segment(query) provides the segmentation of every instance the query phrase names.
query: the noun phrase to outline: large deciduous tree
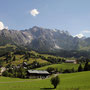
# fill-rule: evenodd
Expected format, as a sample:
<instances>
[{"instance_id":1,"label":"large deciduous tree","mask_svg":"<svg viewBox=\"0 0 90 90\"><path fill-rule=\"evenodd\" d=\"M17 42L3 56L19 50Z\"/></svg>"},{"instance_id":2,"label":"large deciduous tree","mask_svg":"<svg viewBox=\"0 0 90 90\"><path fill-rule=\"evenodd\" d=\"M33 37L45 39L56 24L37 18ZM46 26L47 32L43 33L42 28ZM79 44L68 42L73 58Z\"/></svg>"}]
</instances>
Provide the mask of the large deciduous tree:
<instances>
[{"instance_id":1,"label":"large deciduous tree","mask_svg":"<svg viewBox=\"0 0 90 90\"><path fill-rule=\"evenodd\" d=\"M60 78L57 76L51 78L51 83L54 87L55 89L57 86L60 82Z\"/></svg>"}]
</instances>

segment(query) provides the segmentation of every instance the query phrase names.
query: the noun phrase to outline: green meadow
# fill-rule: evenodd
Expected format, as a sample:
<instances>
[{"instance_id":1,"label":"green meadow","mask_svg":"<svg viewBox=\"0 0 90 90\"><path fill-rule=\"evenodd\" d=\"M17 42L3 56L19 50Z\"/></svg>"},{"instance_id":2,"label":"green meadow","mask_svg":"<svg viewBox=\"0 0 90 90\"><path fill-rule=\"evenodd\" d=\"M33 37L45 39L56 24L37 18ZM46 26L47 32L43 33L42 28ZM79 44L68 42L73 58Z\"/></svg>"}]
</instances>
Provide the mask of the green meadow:
<instances>
[{"instance_id":1,"label":"green meadow","mask_svg":"<svg viewBox=\"0 0 90 90\"><path fill-rule=\"evenodd\" d=\"M64 63L60 64L54 64L42 67L36 69L39 70L45 70L49 67L57 68L59 72L62 68L62 70L68 69L72 69L73 67L75 71L76 69L77 71L79 64L67 63ZM84 66L83 64L82 66Z\"/></svg>"},{"instance_id":2,"label":"green meadow","mask_svg":"<svg viewBox=\"0 0 90 90\"><path fill-rule=\"evenodd\" d=\"M90 71L88 71L86 72L73 73L67 74L59 74L60 79L60 83L56 89L53 89L53 87L50 82L50 78L46 79L24 79L14 78L4 77L0 77L0 90L90 90Z\"/></svg>"}]
</instances>

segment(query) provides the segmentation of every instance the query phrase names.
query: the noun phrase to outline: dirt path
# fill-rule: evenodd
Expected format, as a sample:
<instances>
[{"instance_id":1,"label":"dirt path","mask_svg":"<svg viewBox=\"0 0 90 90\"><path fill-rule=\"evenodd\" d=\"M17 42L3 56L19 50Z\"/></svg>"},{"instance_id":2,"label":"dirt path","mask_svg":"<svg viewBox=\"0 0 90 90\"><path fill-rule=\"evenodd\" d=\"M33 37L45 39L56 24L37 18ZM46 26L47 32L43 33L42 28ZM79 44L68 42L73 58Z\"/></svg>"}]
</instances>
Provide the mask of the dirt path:
<instances>
[{"instance_id":1,"label":"dirt path","mask_svg":"<svg viewBox=\"0 0 90 90\"><path fill-rule=\"evenodd\" d=\"M39 80L29 80L17 81L12 81L4 82L0 82L1 83L12 83L23 82L29 82L41 80L42 79L37 79Z\"/></svg>"}]
</instances>

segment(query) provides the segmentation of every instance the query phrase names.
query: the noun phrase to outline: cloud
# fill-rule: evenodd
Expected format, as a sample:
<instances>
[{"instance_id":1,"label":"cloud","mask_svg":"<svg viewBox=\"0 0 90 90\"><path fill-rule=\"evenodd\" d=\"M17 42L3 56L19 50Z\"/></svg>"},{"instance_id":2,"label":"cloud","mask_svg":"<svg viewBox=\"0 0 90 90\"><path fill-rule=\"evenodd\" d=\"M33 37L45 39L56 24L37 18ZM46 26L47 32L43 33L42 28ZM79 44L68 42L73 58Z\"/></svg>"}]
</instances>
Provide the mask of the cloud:
<instances>
[{"instance_id":1,"label":"cloud","mask_svg":"<svg viewBox=\"0 0 90 90\"><path fill-rule=\"evenodd\" d=\"M86 33L86 34L90 33L90 30L85 30L83 31L82 32L82 33Z\"/></svg>"},{"instance_id":2,"label":"cloud","mask_svg":"<svg viewBox=\"0 0 90 90\"><path fill-rule=\"evenodd\" d=\"M74 36L80 38L84 37L84 35L82 34L78 34Z\"/></svg>"},{"instance_id":3,"label":"cloud","mask_svg":"<svg viewBox=\"0 0 90 90\"><path fill-rule=\"evenodd\" d=\"M0 30L4 29L4 26L3 22L0 21Z\"/></svg>"},{"instance_id":4,"label":"cloud","mask_svg":"<svg viewBox=\"0 0 90 90\"><path fill-rule=\"evenodd\" d=\"M30 14L33 16L35 16L39 14L39 11L36 9L34 9L30 11Z\"/></svg>"},{"instance_id":5,"label":"cloud","mask_svg":"<svg viewBox=\"0 0 90 90\"><path fill-rule=\"evenodd\" d=\"M0 21L0 30L7 29L9 28L6 26L5 27L2 21Z\"/></svg>"},{"instance_id":6,"label":"cloud","mask_svg":"<svg viewBox=\"0 0 90 90\"><path fill-rule=\"evenodd\" d=\"M84 30L80 32L81 33L74 36L80 38L81 38L87 35L88 34L90 34L90 30Z\"/></svg>"}]
</instances>

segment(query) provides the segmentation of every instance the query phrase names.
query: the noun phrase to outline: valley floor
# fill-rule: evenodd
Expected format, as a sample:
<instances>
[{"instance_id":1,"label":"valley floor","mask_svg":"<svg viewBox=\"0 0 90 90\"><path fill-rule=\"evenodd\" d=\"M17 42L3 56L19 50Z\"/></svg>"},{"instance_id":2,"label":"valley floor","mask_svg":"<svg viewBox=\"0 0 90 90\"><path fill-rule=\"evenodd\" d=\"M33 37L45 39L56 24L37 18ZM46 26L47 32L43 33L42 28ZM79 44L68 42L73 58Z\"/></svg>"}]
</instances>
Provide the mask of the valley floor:
<instances>
[{"instance_id":1,"label":"valley floor","mask_svg":"<svg viewBox=\"0 0 90 90\"><path fill-rule=\"evenodd\" d=\"M45 79L24 79L14 78L4 77L0 77L0 90L54 90L52 84L51 86L50 79L51 78ZM60 76L60 83L56 89L55 90L90 90L90 71L86 72L75 73L67 74L62 74L58 75Z\"/></svg>"}]
</instances>

